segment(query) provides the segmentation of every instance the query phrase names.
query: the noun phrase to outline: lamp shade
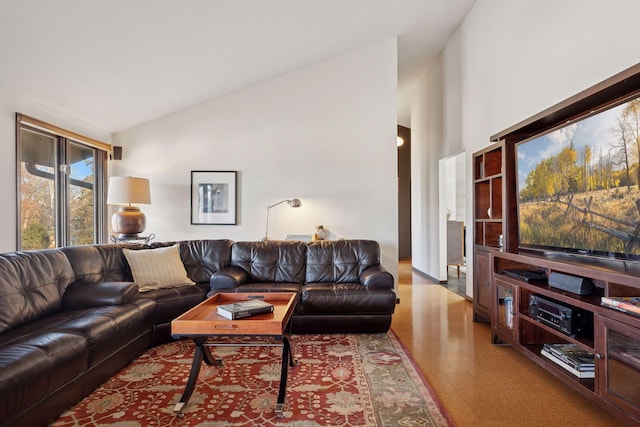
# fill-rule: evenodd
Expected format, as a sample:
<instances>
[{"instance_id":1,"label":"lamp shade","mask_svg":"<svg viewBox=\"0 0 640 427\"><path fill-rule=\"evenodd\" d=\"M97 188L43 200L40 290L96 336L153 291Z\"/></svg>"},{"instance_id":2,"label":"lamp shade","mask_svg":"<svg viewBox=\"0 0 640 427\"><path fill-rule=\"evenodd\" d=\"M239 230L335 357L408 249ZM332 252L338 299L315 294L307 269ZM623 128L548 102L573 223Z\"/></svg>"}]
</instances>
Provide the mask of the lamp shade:
<instances>
[{"instance_id":1,"label":"lamp shade","mask_svg":"<svg viewBox=\"0 0 640 427\"><path fill-rule=\"evenodd\" d=\"M107 203L111 205L151 204L150 195L150 187L148 178L128 177L110 177L109 184Z\"/></svg>"}]
</instances>

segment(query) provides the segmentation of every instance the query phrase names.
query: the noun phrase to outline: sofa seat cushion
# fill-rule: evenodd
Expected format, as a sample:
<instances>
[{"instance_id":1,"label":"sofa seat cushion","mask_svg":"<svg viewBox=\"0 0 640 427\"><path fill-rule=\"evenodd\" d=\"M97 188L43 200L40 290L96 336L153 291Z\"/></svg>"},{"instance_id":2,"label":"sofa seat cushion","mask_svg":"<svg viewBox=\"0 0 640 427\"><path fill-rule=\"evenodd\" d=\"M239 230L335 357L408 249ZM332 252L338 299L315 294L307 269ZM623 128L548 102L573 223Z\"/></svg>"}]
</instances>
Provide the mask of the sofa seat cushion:
<instances>
[{"instance_id":1,"label":"sofa seat cushion","mask_svg":"<svg viewBox=\"0 0 640 427\"><path fill-rule=\"evenodd\" d=\"M121 306L106 306L83 310L71 311L68 319L62 320L53 325L48 329L62 332L79 334L87 340L88 350L87 354L89 367L93 366L105 360L113 353L150 329L154 323L155 305L152 301L140 300L134 303Z\"/></svg>"},{"instance_id":2,"label":"sofa seat cushion","mask_svg":"<svg viewBox=\"0 0 640 427\"><path fill-rule=\"evenodd\" d=\"M254 283L249 283L242 285L238 287L233 290L235 292L280 292L290 292L301 293L303 286L296 283L291 283L283 282L285 283L262 282L256 282Z\"/></svg>"},{"instance_id":3,"label":"sofa seat cushion","mask_svg":"<svg viewBox=\"0 0 640 427\"><path fill-rule=\"evenodd\" d=\"M154 322L155 302L148 300L139 300L133 303L120 306L106 306L77 310L64 311L24 326L3 336L8 342L21 334L56 333L68 335L76 335L82 337L87 348L82 354L86 361L86 366L91 367L103 361L116 351L146 331L150 330Z\"/></svg>"},{"instance_id":4,"label":"sofa seat cushion","mask_svg":"<svg viewBox=\"0 0 640 427\"><path fill-rule=\"evenodd\" d=\"M155 324L169 322L195 306L204 300L206 293L209 289L208 284L195 285L197 286L188 285L147 291L140 294L140 299L147 299L152 300L156 303Z\"/></svg>"},{"instance_id":5,"label":"sofa seat cushion","mask_svg":"<svg viewBox=\"0 0 640 427\"><path fill-rule=\"evenodd\" d=\"M32 332L19 335L13 333L11 339L7 340L0 343L0 407L0 419L7 419L32 405L84 372L87 368L86 341L82 336L74 334L47 332Z\"/></svg>"},{"instance_id":6,"label":"sofa seat cushion","mask_svg":"<svg viewBox=\"0 0 640 427\"><path fill-rule=\"evenodd\" d=\"M395 309L396 296L392 290L369 289L357 283L311 283L303 286L302 297L302 314L392 314Z\"/></svg>"}]
</instances>

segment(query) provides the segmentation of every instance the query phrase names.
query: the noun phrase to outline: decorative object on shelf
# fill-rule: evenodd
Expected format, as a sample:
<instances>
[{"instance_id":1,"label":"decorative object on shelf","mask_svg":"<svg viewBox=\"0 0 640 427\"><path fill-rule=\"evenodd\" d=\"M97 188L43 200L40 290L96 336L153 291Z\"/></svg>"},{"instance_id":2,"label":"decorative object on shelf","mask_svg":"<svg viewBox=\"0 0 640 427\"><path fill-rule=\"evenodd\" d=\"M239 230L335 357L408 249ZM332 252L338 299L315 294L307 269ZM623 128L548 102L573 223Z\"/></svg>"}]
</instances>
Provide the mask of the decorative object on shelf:
<instances>
[{"instance_id":1,"label":"decorative object on shelf","mask_svg":"<svg viewBox=\"0 0 640 427\"><path fill-rule=\"evenodd\" d=\"M606 297L602 296L601 299L601 305L605 307L615 309L622 312L635 315L640 317L640 296L615 297L613 296Z\"/></svg>"},{"instance_id":2,"label":"decorative object on shelf","mask_svg":"<svg viewBox=\"0 0 640 427\"><path fill-rule=\"evenodd\" d=\"M237 222L237 171L191 171L191 225L235 225Z\"/></svg>"},{"instance_id":3,"label":"decorative object on shelf","mask_svg":"<svg viewBox=\"0 0 640 427\"><path fill-rule=\"evenodd\" d=\"M315 229L315 232L313 236L313 240L319 241L324 240L327 238L328 234L327 230L325 229L323 225L317 225Z\"/></svg>"},{"instance_id":4,"label":"decorative object on shelf","mask_svg":"<svg viewBox=\"0 0 640 427\"><path fill-rule=\"evenodd\" d=\"M269 240L268 236L269 218L269 213L270 209L281 204L286 202L289 206L293 208L297 208L301 206L301 202L298 198L295 198L291 199L286 199L276 203L267 207L266 224L265 235L262 240L264 241L268 241Z\"/></svg>"},{"instance_id":5,"label":"decorative object on shelf","mask_svg":"<svg viewBox=\"0 0 640 427\"><path fill-rule=\"evenodd\" d=\"M109 180L107 203L111 205L120 205L119 211L113 214L112 219L112 229L121 238L137 238L139 233L143 232L146 226L146 218L138 206L132 206L135 204L151 204L149 180L147 178L131 177L111 177Z\"/></svg>"}]
</instances>

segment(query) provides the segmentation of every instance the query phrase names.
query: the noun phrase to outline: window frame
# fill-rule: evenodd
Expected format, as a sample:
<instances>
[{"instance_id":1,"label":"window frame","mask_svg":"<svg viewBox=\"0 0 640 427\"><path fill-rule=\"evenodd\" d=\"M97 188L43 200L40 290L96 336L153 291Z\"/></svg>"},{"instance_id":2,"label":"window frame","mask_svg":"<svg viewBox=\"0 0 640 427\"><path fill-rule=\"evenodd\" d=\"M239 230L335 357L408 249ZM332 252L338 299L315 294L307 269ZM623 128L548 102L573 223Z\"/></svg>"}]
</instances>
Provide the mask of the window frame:
<instances>
[{"instance_id":1,"label":"window frame","mask_svg":"<svg viewBox=\"0 0 640 427\"><path fill-rule=\"evenodd\" d=\"M66 158L70 144L74 144L94 150L94 229L93 244L107 243L107 214L106 191L108 159L113 150L111 145L77 134L17 112L16 117L16 244L17 250L22 250L21 204L21 194L22 130L43 133L56 139L56 146L62 151L56 155L55 179L56 195L55 241L57 247L68 246L71 240L68 195L70 180L69 174L61 172L57 166L64 166L60 161Z\"/></svg>"}]
</instances>

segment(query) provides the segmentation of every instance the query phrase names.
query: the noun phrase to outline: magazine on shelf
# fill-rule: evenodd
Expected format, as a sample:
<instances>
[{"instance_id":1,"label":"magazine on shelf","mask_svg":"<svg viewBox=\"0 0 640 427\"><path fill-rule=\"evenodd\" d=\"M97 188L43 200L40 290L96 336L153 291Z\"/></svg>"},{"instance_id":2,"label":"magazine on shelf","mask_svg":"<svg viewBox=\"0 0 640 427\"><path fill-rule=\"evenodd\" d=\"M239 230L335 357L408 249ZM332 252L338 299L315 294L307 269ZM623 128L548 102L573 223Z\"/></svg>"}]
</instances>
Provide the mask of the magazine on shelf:
<instances>
[{"instance_id":1,"label":"magazine on shelf","mask_svg":"<svg viewBox=\"0 0 640 427\"><path fill-rule=\"evenodd\" d=\"M274 308L273 304L264 301L260 299L251 299L246 301L242 301L234 303L222 305L217 307L217 314L218 314L228 319L233 320L249 317L255 315L273 312Z\"/></svg>"},{"instance_id":2,"label":"magazine on shelf","mask_svg":"<svg viewBox=\"0 0 640 427\"><path fill-rule=\"evenodd\" d=\"M594 361L594 354L575 344L564 343L566 344L544 344L543 350L554 356L572 368L579 371L593 371L595 366Z\"/></svg>"},{"instance_id":3,"label":"magazine on shelf","mask_svg":"<svg viewBox=\"0 0 640 427\"><path fill-rule=\"evenodd\" d=\"M606 297L602 296L601 299L601 305L605 307L612 308L620 311L638 316L640 316L640 296L616 297Z\"/></svg>"},{"instance_id":4,"label":"magazine on shelf","mask_svg":"<svg viewBox=\"0 0 640 427\"><path fill-rule=\"evenodd\" d=\"M542 355L556 364L561 367L568 372L579 378L583 379L588 378L595 378L595 370L578 370L574 368L570 365L553 354L547 351L543 348L541 352Z\"/></svg>"}]
</instances>

